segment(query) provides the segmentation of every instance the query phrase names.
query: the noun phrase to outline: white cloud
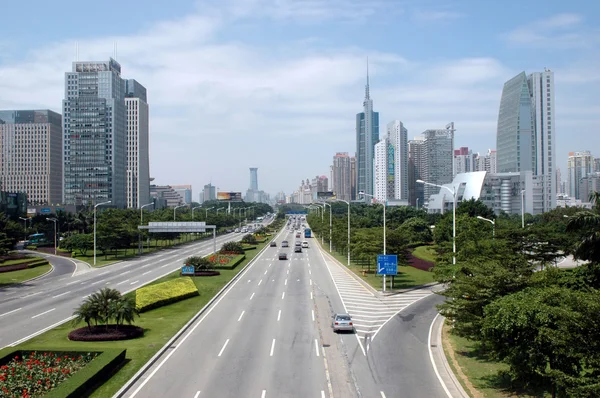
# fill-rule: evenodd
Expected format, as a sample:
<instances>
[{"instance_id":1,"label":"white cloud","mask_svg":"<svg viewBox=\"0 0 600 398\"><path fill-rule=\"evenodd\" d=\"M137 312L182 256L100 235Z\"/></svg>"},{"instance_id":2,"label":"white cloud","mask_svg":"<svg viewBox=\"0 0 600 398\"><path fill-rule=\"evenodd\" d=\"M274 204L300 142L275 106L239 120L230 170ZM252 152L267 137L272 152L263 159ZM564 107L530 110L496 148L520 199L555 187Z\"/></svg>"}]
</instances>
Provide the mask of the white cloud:
<instances>
[{"instance_id":1,"label":"white cloud","mask_svg":"<svg viewBox=\"0 0 600 398\"><path fill-rule=\"evenodd\" d=\"M454 11L442 10L416 10L413 14L414 19L420 22L434 22L446 20L454 20L462 18L466 15L462 13Z\"/></svg>"},{"instance_id":2,"label":"white cloud","mask_svg":"<svg viewBox=\"0 0 600 398\"><path fill-rule=\"evenodd\" d=\"M355 152L354 114L362 110L367 53L370 61L371 93L381 117L381 135L390 119L400 118L407 124L411 138L429 128L442 128L448 121L455 121L457 129L457 145L467 145L482 152L495 144L494 133L502 84L517 73L492 57L454 59L432 62L408 60L400 54L370 51L357 47L321 50L307 42L262 45L248 44L242 36L226 42L217 38L232 22L230 14L210 11L177 20L163 22L134 35L96 38L79 42L80 60L103 60L112 55L114 41L118 42L119 58L125 78L134 78L147 87L151 112L151 173L159 184L192 183L196 193L210 180L224 190L245 190L248 186L248 167L259 167L259 185L270 192L295 189L301 179L327 173L334 152ZM75 41L47 44L16 61L0 61L0 109L50 108L59 111L63 95L64 73L70 70L75 51ZM307 9L292 13L264 11L269 18L305 17L333 12L325 3L311 1L303 5ZM567 128L574 98L564 98L563 125ZM237 13L237 18L250 18L252 12L266 2L260 1ZM280 2L276 7L292 7L289 2ZM587 117L600 123L597 114ZM587 97L580 94L575 100L584 101Z\"/></svg>"}]
</instances>

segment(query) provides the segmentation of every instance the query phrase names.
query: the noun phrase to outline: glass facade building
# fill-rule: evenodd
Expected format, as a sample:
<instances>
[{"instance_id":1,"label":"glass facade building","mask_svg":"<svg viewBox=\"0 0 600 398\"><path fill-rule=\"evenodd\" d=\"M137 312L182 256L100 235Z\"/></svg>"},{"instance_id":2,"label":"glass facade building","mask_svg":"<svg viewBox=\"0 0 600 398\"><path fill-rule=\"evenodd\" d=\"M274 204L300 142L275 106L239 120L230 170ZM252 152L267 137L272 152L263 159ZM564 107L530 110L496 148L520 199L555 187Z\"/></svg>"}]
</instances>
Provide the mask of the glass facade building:
<instances>
[{"instance_id":1,"label":"glass facade building","mask_svg":"<svg viewBox=\"0 0 600 398\"><path fill-rule=\"evenodd\" d=\"M356 114L356 178L357 192L362 191L370 195L374 195L373 165L375 146L379 141L379 113L373 111L373 101L370 97L369 77L367 72L367 83L365 89L365 98L363 102L363 112Z\"/></svg>"}]
</instances>

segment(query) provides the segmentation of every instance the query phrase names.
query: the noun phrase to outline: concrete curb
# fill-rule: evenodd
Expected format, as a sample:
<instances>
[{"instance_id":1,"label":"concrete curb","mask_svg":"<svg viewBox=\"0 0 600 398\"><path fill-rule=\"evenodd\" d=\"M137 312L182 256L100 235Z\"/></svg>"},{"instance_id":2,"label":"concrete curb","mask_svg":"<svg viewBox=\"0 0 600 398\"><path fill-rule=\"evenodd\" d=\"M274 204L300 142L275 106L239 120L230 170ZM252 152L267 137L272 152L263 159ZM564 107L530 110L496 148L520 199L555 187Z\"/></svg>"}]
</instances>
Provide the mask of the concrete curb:
<instances>
[{"instance_id":1,"label":"concrete curb","mask_svg":"<svg viewBox=\"0 0 600 398\"><path fill-rule=\"evenodd\" d=\"M445 318L439 314L434 319L431 325L429 339L429 346L430 358L436 374L438 378L449 398L469 398L469 396L463 388L452 370L444 352L442 340L442 331Z\"/></svg>"},{"instance_id":2,"label":"concrete curb","mask_svg":"<svg viewBox=\"0 0 600 398\"><path fill-rule=\"evenodd\" d=\"M206 305L202 308L154 355L120 388L113 396L113 398L119 398L124 396L129 390L164 354L173 344L176 341L194 324L215 301L219 299L222 294L236 281L242 276L245 272L256 260L265 251L270 247L266 244L244 268L239 271L221 290L214 295ZM281 231L274 237L277 238L281 232Z\"/></svg>"}]
</instances>

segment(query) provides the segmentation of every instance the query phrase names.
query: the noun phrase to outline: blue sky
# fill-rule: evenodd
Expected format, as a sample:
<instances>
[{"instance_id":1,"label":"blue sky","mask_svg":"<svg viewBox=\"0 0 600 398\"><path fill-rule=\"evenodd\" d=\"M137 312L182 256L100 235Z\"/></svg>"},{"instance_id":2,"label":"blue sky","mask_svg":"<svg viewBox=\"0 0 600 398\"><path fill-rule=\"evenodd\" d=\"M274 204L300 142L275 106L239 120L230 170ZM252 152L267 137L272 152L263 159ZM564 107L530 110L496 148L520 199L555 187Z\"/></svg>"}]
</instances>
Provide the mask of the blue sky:
<instances>
[{"instance_id":1,"label":"blue sky","mask_svg":"<svg viewBox=\"0 0 600 398\"><path fill-rule=\"evenodd\" d=\"M203 184L211 181L222 190L245 191L249 184L249 167L259 167L259 187L269 192L291 192L304 179L328 173L334 152L355 152L354 117L362 109L367 55L370 61L371 93L382 123L381 134L387 121L400 118L408 129L410 139L428 128L442 128L450 121L456 122L456 146L467 146L482 153L495 146L496 121L503 82L524 70L528 73L547 67L555 71L556 99L557 156L564 176L568 151L587 150L600 157L600 135L596 133L600 120L600 30L600 3L592 1L511 1L497 2L474 0L289 0L129 1L77 2L68 0L3 3L0 30L0 109L49 108L60 112L65 71L70 70L78 42L80 60L104 60L112 56L115 41L124 78L134 78L147 87L151 109L151 173L159 184L193 184L195 198Z\"/></svg>"}]
</instances>

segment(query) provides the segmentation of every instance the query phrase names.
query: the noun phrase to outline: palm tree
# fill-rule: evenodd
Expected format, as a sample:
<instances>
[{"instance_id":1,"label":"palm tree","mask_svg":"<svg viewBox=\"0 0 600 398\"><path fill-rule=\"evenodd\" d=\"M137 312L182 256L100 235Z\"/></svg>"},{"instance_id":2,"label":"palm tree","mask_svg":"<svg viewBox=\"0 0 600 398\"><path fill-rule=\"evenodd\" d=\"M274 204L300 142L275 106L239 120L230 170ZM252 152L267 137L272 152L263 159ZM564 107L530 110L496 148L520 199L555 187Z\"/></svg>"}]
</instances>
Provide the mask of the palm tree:
<instances>
[{"instance_id":1,"label":"palm tree","mask_svg":"<svg viewBox=\"0 0 600 398\"><path fill-rule=\"evenodd\" d=\"M91 331L91 321L95 319L95 308L89 300L85 300L75 311L73 314L75 317L72 321L72 325L74 326L84 321L87 325L89 330Z\"/></svg>"},{"instance_id":2,"label":"palm tree","mask_svg":"<svg viewBox=\"0 0 600 398\"><path fill-rule=\"evenodd\" d=\"M95 316L96 320L106 325L106 328L108 328L109 321L113 318L111 311L111 306L113 301L120 301L122 298L121 294L118 290L109 288L104 288L98 292L91 295L88 299L93 307L95 312Z\"/></svg>"},{"instance_id":3,"label":"palm tree","mask_svg":"<svg viewBox=\"0 0 600 398\"><path fill-rule=\"evenodd\" d=\"M567 232L578 232L583 235L582 240L575 246L574 257L580 259L589 261L595 264L600 263L600 192L592 192L589 199L593 206L592 210L581 211L569 218L566 229Z\"/></svg>"},{"instance_id":4,"label":"palm tree","mask_svg":"<svg viewBox=\"0 0 600 398\"><path fill-rule=\"evenodd\" d=\"M135 318L135 315L139 315L134 302L129 298L122 297L119 301L112 301L110 307L111 317L115 320L117 328L124 323L131 324Z\"/></svg>"}]
</instances>

